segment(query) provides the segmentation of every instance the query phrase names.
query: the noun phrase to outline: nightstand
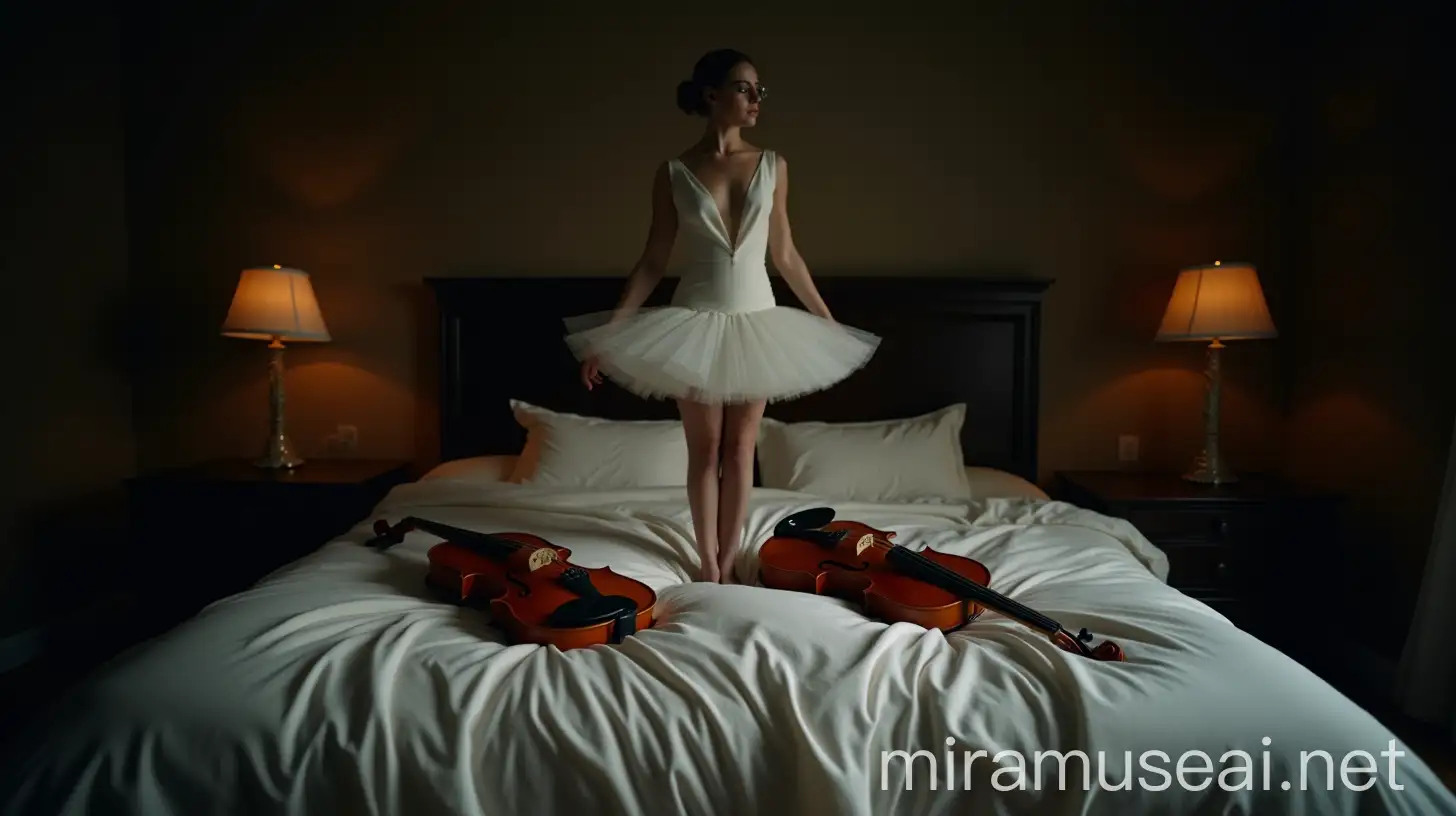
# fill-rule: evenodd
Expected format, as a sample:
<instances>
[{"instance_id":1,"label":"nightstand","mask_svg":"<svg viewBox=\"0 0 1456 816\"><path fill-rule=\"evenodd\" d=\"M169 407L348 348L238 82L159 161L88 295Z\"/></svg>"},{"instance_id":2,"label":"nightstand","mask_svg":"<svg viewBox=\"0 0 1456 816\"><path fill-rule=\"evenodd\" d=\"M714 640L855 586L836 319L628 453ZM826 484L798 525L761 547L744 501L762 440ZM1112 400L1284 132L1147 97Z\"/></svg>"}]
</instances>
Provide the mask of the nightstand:
<instances>
[{"instance_id":1,"label":"nightstand","mask_svg":"<svg viewBox=\"0 0 1456 816\"><path fill-rule=\"evenodd\" d=\"M165 617L156 625L169 625L210 602L245 589L270 572L305 555L359 524L393 487L412 479L409 463L397 460L348 459L310 460L294 471L257 469L249 460L221 460L139 476L128 481L135 571L129 577L153 614Z\"/></svg>"},{"instance_id":2,"label":"nightstand","mask_svg":"<svg viewBox=\"0 0 1456 816\"><path fill-rule=\"evenodd\" d=\"M1237 483L1214 486L1187 482L1178 475L1119 471L1073 471L1056 473L1052 497L1110 516L1125 519L1169 557L1168 584L1218 610L1243 628L1263 635L1274 634L1270 625L1291 605L1290 582L1298 582L1313 554L1335 545L1338 529L1339 499L1306 490L1274 476L1262 474L1242 475Z\"/></svg>"}]
</instances>

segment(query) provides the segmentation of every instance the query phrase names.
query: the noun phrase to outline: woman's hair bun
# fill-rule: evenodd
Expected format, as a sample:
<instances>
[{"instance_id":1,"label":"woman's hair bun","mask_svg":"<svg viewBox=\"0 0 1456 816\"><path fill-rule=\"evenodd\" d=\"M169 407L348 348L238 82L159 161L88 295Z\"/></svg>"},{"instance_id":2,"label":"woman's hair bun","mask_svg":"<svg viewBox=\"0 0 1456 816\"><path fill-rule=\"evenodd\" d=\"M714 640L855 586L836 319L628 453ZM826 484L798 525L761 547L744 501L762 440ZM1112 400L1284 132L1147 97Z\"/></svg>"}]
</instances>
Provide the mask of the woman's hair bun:
<instances>
[{"instance_id":1,"label":"woman's hair bun","mask_svg":"<svg viewBox=\"0 0 1456 816\"><path fill-rule=\"evenodd\" d=\"M676 90L676 106L685 113L691 115L702 115L704 104L699 86L691 80L686 80L679 83Z\"/></svg>"},{"instance_id":2,"label":"woman's hair bun","mask_svg":"<svg viewBox=\"0 0 1456 816\"><path fill-rule=\"evenodd\" d=\"M709 115L709 106L703 98L703 89L719 87L724 83L734 67L741 63L753 63L750 57L742 52L732 49L717 49L706 54L697 61L691 79L679 83L676 94L678 107L687 114L705 116Z\"/></svg>"}]
</instances>

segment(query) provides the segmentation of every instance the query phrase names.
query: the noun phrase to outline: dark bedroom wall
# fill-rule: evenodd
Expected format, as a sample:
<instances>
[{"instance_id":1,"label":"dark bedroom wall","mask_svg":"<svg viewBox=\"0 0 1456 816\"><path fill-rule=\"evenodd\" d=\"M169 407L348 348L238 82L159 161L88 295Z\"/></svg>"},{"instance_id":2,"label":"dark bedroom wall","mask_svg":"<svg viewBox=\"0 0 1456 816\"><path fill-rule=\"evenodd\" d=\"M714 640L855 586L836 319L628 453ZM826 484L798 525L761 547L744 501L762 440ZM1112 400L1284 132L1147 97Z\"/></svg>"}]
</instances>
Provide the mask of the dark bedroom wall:
<instances>
[{"instance_id":1,"label":"dark bedroom wall","mask_svg":"<svg viewBox=\"0 0 1456 816\"><path fill-rule=\"evenodd\" d=\"M208 9L129 15L127 38L134 269L154 320L137 386L139 456L146 467L256 451L266 425L265 353L261 346L216 336L240 267L258 263L288 263L311 271L336 343L291 352L290 425L305 455L318 455L338 423L358 425L362 454L431 457L429 393L419 394L413 288L422 276L449 274L624 274L642 247L653 168L697 138L701 125L673 108L673 89L703 50L730 44L754 55L773 94L752 137L790 160L795 237L817 275L1011 269L1057 278L1047 302L1043 383L1042 468L1115 465L1118 433L1142 434L1145 466L1183 467L1199 447L1203 353L1197 346L1156 346L1151 340L1178 266L1220 257L1260 261L1276 316L1281 316L1286 223L1282 17L1264 5L1128 4L1122 13L1071 2L1034 10L984 4L947 13L883 5L871 15L819 5L754 14L710 5L650 4L629 17L618 4L362 4L260 4L226 15ZM1284 408L1274 343L1239 344L1228 353L1227 446L1243 470L1271 466L1280 454L1278 419Z\"/></svg>"},{"instance_id":2,"label":"dark bedroom wall","mask_svg":"<svg viewBox=\"0 0 1456 816\"><path fill-rule=\"evenodd\" d=\"M6 3L0 6L0 71L6 91L0 98L0 186L7 204L0 232L0 274L5 282L6 376L10 388L4 398L5 492L0 508L4 529L0 550L0 638L47 615L86 606L104 587L105 569L118 554L116 533L122 528L121 480L132 472L134 463L130 382L127 373L127 279L118 27L113 12L101 3L63 4Z\"/></svg>"},{"instance_id":3,"label":"dark bedroom wall","mask_svg":"<svg viewBox=\"0 0 1456 816\"><path fill-rule=\"evenodd\" d=\"M64 603L37 575L91 580L97 570L62 571L52 555L95 566L97 553L46 545L91 540L119 523L119 479L132 471L215 455L253 455L265 426L264 349L216 335L240 267L285 262L312 271L336 343L291 352L289 422L306 455L318 455L338 422L360 426L362 454L431 457L429 393L420 393L413 287L426 274L623 274L638 252L648 219L646 187L655 165L696 138L699 124L672 109L672 88L704 49L732 44L754 54L773 93L753 138L790 158L796 237L817 275L1009 268L1058 279L1046 304L1042 468L1114 466L1117 434L1141 434L1145 467L1182 468L1199 446L1202 349L1150 342L1177 266L1223 257L1258 261L1281 338L1231 346L1226 355L1226 449L1244 472L1289 461L1296 474L1354 496L1354 526L1338 568L1377 587L1361 620L1367 634L1402 633L1427 542L1453 401L1434 369L1449 341L1437 336L1442 257L1436 248L1434 182L1444 154L1426 102L1441 99L1424 45L1435 25L1391 16L1356 19L1347 2L1319 29L1298 4L1057 4L1034 11L984 7L943 15L905 8L862 15L825 7L751 15L654 3L629 21L614 7L579 5L491 11L492 4L167 4L133 2L119 24L107 11L3 12L4 66L24 91L5 100L5 188L22 202L5 222L14 373L25 398L5 402L12 439L0 563L4 629ZM128 263L136 306L126 312Z\"/></svg>"},{"instance_id":4,"label":"dark bedroom wall","mask_svg":"<svg viewBox=\"0 0 1456 816\"><path fill-rule=\"evenodd\" d=\"M1450 312L1456 292L1443 232L1450 163L1448 92L1438 62L1436 5L1410 2L1376 6L1344 0L1328 4L1309 69L1311 91L1303 121L1310 150L1301 166L1309 219L1295 236L1301 252L1289 293L1292 310L1287 345L1290 376L1289 465L1296 477L1348 496L1347 537L1321 553L1340 582L1329 594L1354 601L1356 608L1331 634L1343 641L1358 640L1392 660L1399 656L1425 564L1456 413L1456 385L1450 361L1456 333Z\"/></svg>"}]
</instances>

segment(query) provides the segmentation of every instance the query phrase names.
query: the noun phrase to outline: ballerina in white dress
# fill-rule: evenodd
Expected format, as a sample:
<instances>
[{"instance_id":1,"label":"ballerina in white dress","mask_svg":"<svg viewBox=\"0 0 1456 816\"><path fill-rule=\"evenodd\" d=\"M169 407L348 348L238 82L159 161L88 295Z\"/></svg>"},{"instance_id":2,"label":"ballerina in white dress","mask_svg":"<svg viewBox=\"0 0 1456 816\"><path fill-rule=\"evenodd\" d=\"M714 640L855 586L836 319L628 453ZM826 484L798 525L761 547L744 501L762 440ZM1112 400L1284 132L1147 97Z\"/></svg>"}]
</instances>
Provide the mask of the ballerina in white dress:
<instances>
[{"instance_id":1,"label":"ballerina in white dress","mask_svg":"<svg viewBox=\"0 0 1456 816\"><path fill-rule=\"evenodd\" d=\"M768 402L794 398L835 385L866 364L878 347L878 336L834 321L793 243L787 212L787 162L774 152L745 143L740 129L755 125L765 93L751 60L741 52L725 49L706 54L696 65L692 79L678 85L678 106L685 112L709 119L703 140L657 170L653 186L653 218L646 245L615 310L568 318L566 342L580 361L585 387L600 383L602 374L642 397L676 399L689 449L688 495L705 582L732 581L747 508L759 422ZM682 272L669 307L641 308L664 275L674 248L680 253ZM765 258L769 257L807 311L775 303Z\"/></svg>"}]
</instances>

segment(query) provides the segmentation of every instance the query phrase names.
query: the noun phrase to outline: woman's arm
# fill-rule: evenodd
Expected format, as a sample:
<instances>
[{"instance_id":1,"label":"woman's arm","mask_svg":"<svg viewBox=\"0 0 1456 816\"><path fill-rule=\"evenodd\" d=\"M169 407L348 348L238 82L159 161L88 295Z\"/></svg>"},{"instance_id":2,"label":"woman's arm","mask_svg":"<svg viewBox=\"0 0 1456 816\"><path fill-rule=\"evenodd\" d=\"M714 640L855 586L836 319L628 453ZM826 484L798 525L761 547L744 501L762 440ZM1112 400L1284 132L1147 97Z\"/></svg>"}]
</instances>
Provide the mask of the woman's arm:
<instances>
[{"instance_id":1,"label":"woman's arm","mask_svg":"<svg viewBox=\"0 0 1456 816\"><path fill-rule=\"evenodd\" d=\"M770 254L774 265L794 293L810 313L831 321L833 317L817 291L806 264L793 243L787 207L788 175L787 162L780 156L777 160L777 176L769 234Z\"/></svg>"},{"instance_id":2,"label":"woman's arm","mask_svg":"<svg viewBox=\"0 0 1456 816\"><path fill-rule=\"evenodd\" d=\"M678 223L667 164L663 163L656 173L652 188L652 220L643 252L628 277L624 290L612 317L613 322L629 317L646 301L665 274L675 240Z\"/></svg>"}]
</instances>

